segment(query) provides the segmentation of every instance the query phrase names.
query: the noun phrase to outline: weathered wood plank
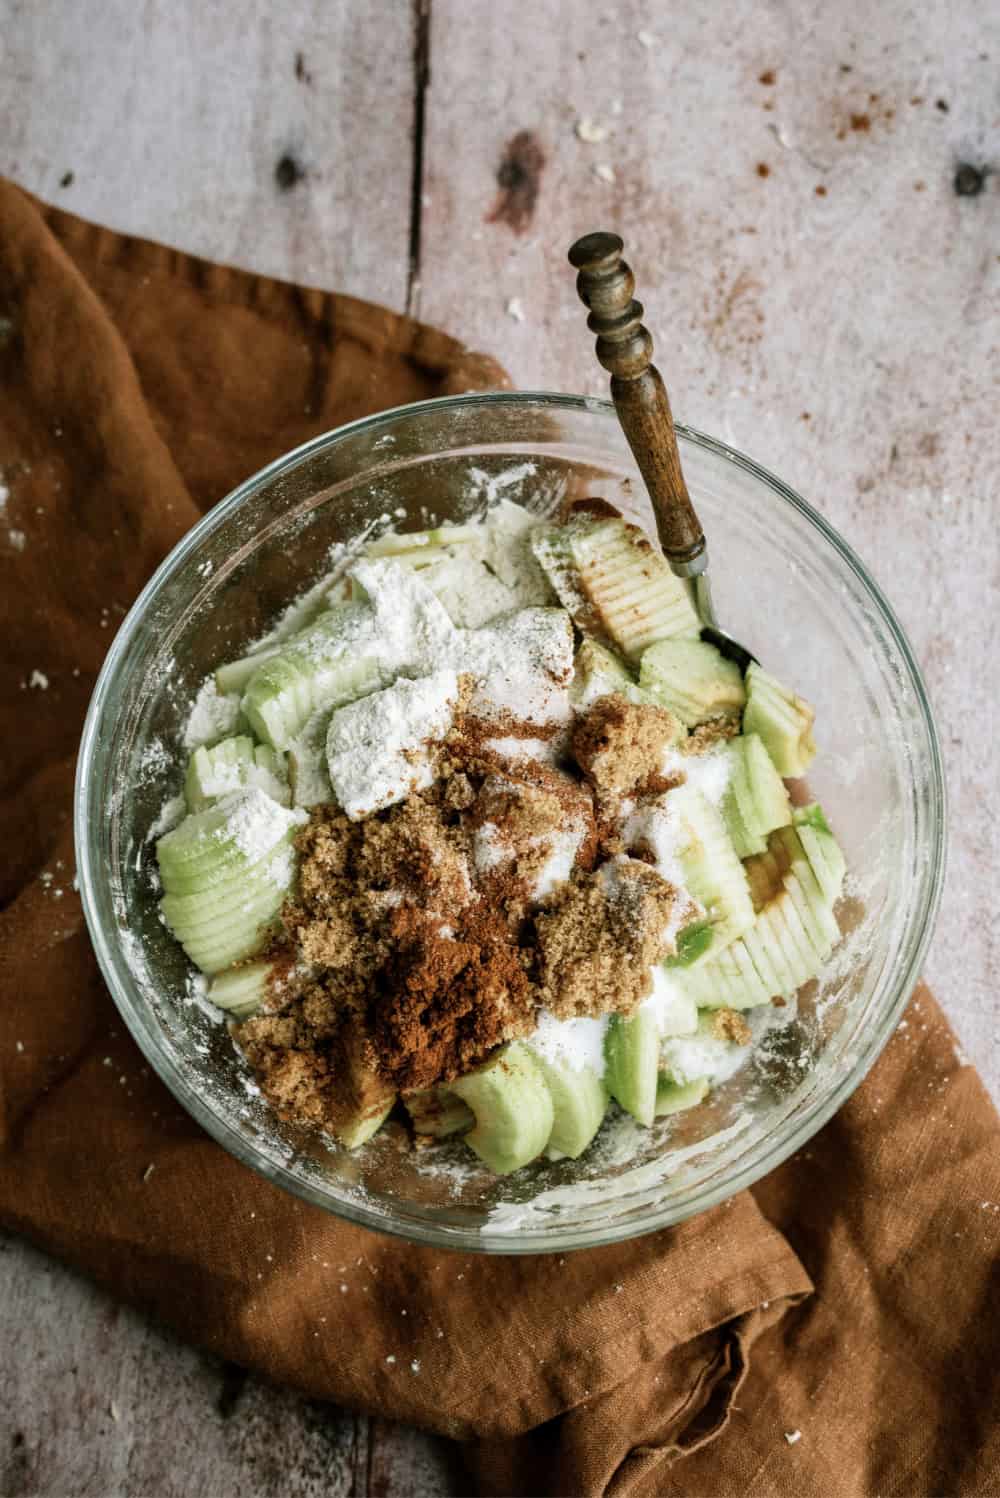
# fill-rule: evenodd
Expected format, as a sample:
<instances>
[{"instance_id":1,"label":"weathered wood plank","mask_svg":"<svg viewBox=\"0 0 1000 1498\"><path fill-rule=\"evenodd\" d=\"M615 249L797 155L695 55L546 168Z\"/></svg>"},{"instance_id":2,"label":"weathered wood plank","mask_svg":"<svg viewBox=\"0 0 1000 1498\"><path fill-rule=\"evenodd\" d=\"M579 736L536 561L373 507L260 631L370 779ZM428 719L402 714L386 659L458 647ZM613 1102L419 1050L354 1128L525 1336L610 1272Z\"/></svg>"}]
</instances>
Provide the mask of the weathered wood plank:
<instances>
[{"instance_id":1,"label":"weathered wood plank","mask_svg":"<svg viewBox=\"0 0 1000 1498\"><path fill-rule=\"evenodd\" d=\"M867 561L897 609L925 668L945 741L952 807L950 878L927 973L960 1031L967 1053L1000 1101L1000 1045L995 988L1000 952L989 903L1000 854L1000 786L996 772L997 706L980 686L1000 601L1000 551L993 521L1000 443L994 419L1000 355L995 336L1000 290L997 231L1000 179L987 175L979 195L955 191L959 163L982 167L997 154L993 59L1000 48L1000 13L969 3L887 1L875 14L865 0L790 6L661 7L625 0L612 7L536 4L520 23L506 6L479 6L472 25L466 0L434 0L424 173L420 313L500 357L519 385L605 393L564 257L575 236L601 226L623 233L677 417L728 440L777 472L821 508Z\"/></svg>"},{"instance_id":2,"label":"weathered wood plank","mask_svg":"<svg viewBox=\"0 0 1000 1498\"><path fill-rule=\"evenodd\" d=\"M9 1498L32 1494L55 1498L120 1498L129 1493L154 1498L188 1498L192 1494L244 1494L259 1498L434 1498L456 1491L458 1462L448 1443L362 1417L266 1385L180 1343L21 1242L0 1239L0 1344L5 1350L3 1385L0 1391L0 1492Z\"/></svg>"},{"instance_id":3,"label":"weathered wood plank","mask_svg":"<svg viewBox=\"0 0 1000 1498\"><path fill-rule=\"evenodd\" d=\"M459 1447L453 1443L400 1424L374 1419L368 1422L369 1449L366 1498L435 1498L439 1495L468 1493L469 1484Z\"/></svg>"},{"instance_id":4,"label":"weathered wood plank","mask_svg":"<svg viewBox=\"0 0 1000 1498\"><path fill-rule=\"evenodd\" d=\"M74 212L223 261L403 307L406 301L413 115L412 18L406 4L380 4L368 25L353 4L298 0L276 8L262 0L240 4L115 0L66 5L59 0L8 0L0 37L0 171Z\"/></svg>"}]
</instances>

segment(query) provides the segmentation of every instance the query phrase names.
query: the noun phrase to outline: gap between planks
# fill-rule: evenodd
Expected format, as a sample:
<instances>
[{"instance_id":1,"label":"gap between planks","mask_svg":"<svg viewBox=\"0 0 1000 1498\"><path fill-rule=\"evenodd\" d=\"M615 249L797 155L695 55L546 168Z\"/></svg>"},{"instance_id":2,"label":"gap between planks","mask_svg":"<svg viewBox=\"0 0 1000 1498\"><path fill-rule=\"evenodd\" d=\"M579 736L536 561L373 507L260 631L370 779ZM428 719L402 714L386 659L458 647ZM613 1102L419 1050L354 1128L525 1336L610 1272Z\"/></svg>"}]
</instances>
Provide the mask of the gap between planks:
<instances>
[{"instance_id":1,"label":"gap between planks","mask_svg":"<svg viewBox=\"0 0 1000 1498\"><path fill-rule=\"evenodd\" d=\"M421 268L421 240L424 176L424 155L426 120L426 97L430 81L431 20L431 0L412 0L413 48L413 68L414 78L408 262L405 311L408 316L415 316L419 297Z\"/></svg>"}]
</instances>

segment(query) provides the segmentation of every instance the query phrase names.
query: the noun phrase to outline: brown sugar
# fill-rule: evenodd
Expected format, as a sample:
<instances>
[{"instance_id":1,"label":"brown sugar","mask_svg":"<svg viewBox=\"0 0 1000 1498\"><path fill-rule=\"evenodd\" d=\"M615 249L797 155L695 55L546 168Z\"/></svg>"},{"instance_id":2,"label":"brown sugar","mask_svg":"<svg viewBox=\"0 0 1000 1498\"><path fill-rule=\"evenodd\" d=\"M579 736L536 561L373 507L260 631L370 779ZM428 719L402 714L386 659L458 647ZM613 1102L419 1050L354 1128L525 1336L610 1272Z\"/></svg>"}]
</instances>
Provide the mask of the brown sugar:
<instances>
[{"instance_id":1,"label":"brown sugar","mask_svg":"<svg viewBox=\"0 0 1000 1498\"><path fill-rule=\"evenodd\" d=\"M659 776L665 750L680 736L680 725L670 712L654 705L633 703L621 694L615 693L598 699L575 725L571 742L571 751L577 763L603 796L623 795Z\"/></svg>"},{"instance_id":2,"label":"brown sugar","mask_svg":"<svg viewBox=\"0 0 1000 1498\"><path fill-rule=\"evenodd\" d=\"M471 896L468 859L460 832L450 825L432 796L411 795L407 800L392 808L383 821L372 817L364 823L362 840L355 867L355 880L372 887L393 890L409 890L419 895L422 905L445 913L465 904Z\"/></svg>"},{"instance_id":3,"label":"brown sugar","mask_svg":"<svg viewBox=\"0 0 1000 1498\"><path fill-rule=\"evenodd\" d=\"M544 1003L559 1019L610 1012L631 1013L651 990L651 967L669 953L665 933L669 928L676 900L686 898L653 869L639 861L623 857L565 885L535 919L538 947L538 981Z\"/></svg>"},{"instance_id":4,"label":"brown sugar","mask_svg":"<svg viewBox=\"0 0 1000 1498\"><path fill-rule=\"evenodd\" d=\"M679 752L686 756L696 756L737 735L740 730L740 719L735 716L724 715L709 720L693 729L687 738L678 745Z\"/></svg>"},{"instance_id":5,"label":"brown sugar","mask_svg":"<svg viewBox=\"0 0 1000 1498\"><path fill-rule=\"evenodd\" d=\"M507 775L487 776L470 808L470 825L476 827L492 824L501 829L504 839L515 849L522 847L534 839L550 837L559 827L563 818L563 807L560 797L543 782L532 784Z\"/></svg>"},{"instance_id":6,"label":"brown sugar","mask_svg":"<svg viewBox=\"0 0 1000 1498\"><path fill-rule=\"evenodd\" d=\"M715 1011L712 1021L712 1034L717 1038L729 1041L739 1045L748 1045L752 1038L752 1032L745 1018L736 1010L724 1007Z\"/></svg>"},{"instance_id":7,"label":"brown sugar","mask_svg":"<svg viewBox=\"0 0 1000 1498\"><path fill-rule=\"evenodd\" d=\"M559 769L528 763L486 777L465 821L472 836L473 860L477 881L485 897L501 907L512 925L524 917L530 904L544 894L553 859L566 877L573 868L588 870L593 866L597 845L597 828L591 789Z\"/></svg>"},{"instance_id":8,"label":"brown sugar","mask_svg":"<svg viewBox=\"0 0 1000 1498\"><path fill-rule=\"evenodd\" d=\"M348 1010L323 999L321 991L314 987L307 991L300 1002L277 1014L262 1012L248 1019L240 1028L238 1038L259 1080L263 1092L282 1116L315 1124L330 1130L385 1109L391 1093L384 1079L368 1067L363 1055L363 1033Z\"/></svg>"}]
</instances>

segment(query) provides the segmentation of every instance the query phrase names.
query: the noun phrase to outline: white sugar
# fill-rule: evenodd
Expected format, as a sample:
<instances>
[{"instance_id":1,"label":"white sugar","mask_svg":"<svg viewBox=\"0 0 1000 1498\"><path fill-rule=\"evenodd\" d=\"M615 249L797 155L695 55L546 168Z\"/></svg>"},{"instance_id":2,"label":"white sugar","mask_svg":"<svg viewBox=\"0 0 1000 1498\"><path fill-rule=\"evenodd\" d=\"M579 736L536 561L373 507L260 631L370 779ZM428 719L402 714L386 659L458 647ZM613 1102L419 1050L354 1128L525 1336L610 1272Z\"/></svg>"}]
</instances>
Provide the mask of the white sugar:
<instances>
[{"instance_id":1,"label":"white sugar","mask_svg":"<svg viewBox=\"0 0 1000 1498\"><path fill-rule=\"evenodd\" d=\"M694 1033L698 1026L698 1010L695 1002L661 966L655 966L651 971L652 991L640 1007L654 1017L660 1035L664 1037Z\"/></svg>"},{"instance_id":2,"label":"white sugar","mask_svg":"<svg viewBox=\"0 0 1000 1498\"><path fill-rule=\"evenodd\" d=\"M399 680L394 685L336 710L331 719L327 742L327 762L332 786L339 804L350 818L357 820L403 799L410 791L431 785L434 775L428 746L442 740L451 726L458 695L458 680L455 670L445 668L417 681Z\"/></svg>"},{"instance_id":3,"label":"white sugar","mask_svg":"<svg viewBox=\"0 0 1000 1498\"><path fill-rule=\"evenodd\" d=\"M661 767L663 774L684 773L687 782L716 806L721 802L729 781L732 764L732 759L724 747L718 747L697 755L682 755L674 749L667 749Z\"/></svg>"},{"instance_id":4,"label":"white sugar","mask_svg":"<svg viewBox=\"0 0 1000 1498\"><path fill-rule=\"evenodd\" d=\"M703 918L705 914L704 907L690 895L688 891L679 888L670 910L670 916L661 933L661 941L665 950L672 955L677 953L677 939L682 929L694 920Z\"/></svg>"},{"instance_id":5,"label":"white sugar","mask_svg":"<svg viewBox=\"0 0 1000 1498\"><path fill-rule=\"evenodd\" d=\"M510 760L531 760L546 764L553 764L556 759L552 741L538 738L529 738L523 739L510 736L504 736L485 740L484 749Z\"/></svg>"},{"instance_id":6,"label":"white sugar","mask_svg":"<svg viewBox=\"0 0 1000 1498\"><path fill-rule=\"evenodd\" d=\"M472 844L472 858L474 870L478 874L487 873L501 863L514 857L514 849L509 840L504 839L496 823L487 822L475 829Z\"/></svg>"},{"instance_id":7,"label":"white sugar","mask_svg":"<svg viewBox=\"0 0 1000 1498\"><path fill-rule=\"evenodd\" d=\"M642 846L652 854L657 872L676 887L683 887L684 877L677 855L678 838L680 825L669 803L669 792L652 800L641 802L625 815L621 835L626 848L633 849Z\"/></svg>"},{"instance_id":8,"label":"white sugar","mask_svg":"<svg viewBox=\"0 0 1000 1498\"><path fill-rule=\"evenodd\" d=\"M706 1015L707 1022L691 1035L668 1038L664 1043L661 1054L663 1064L677 1083L683 1085L707 1076L713 1085L721 1084L737 1072L747 1058L747 1048L712 1034L710 1029L711 1015Z\"/></svg>"},{"instance_id":9,"label":"white sugar","mask_svg":"<svg viewBox=\"0 0 1000 1498\"><path fill-rule=\"evenodd\" d=\"M604 1043L608 1022L607 1016L559 1020L550 1011L543 1009L539 1011L536 1031L528 1038L528 1043L540 1056L554 1064L565 1066L577 1072L589 1066L600 1076L604 1075L605 1066Z\"/></svg>"},{"instance_id":10,"label":"white sugar","mask_svg":"<svg viewBox=\"0 0 1000 1498\"><path fill-rule=\"evenodd\" d=\"M769 1030L787 1025L795 1016L796 1008L793 999L782 1010L769 1005L758 1006L743 1013L750 1027L752 1038L749 1044L741 1045L713 1034L714 1012L704 1010L699 1017L697 1030L689 1035L681 1035L665 1039L661 1049L661 1064L670 1071L677 1082L683 1084L706 1076L712 1086L720 1085L735 1075L751 1056Z\"/></svg>"},{"instance_id":11,"label":"white sugar","mask_svg":"<svg viewBox=\"0 0 1000 1498\"><path fill-rule=\"evenodd\" d=\"M582 821L576 820L547 838L532 838L532 845L547 845L549 850L546 860L536 876L531 891L533 900L542 900L560 884L568 880L585 831Z\"/></svg>"}]
</instances>

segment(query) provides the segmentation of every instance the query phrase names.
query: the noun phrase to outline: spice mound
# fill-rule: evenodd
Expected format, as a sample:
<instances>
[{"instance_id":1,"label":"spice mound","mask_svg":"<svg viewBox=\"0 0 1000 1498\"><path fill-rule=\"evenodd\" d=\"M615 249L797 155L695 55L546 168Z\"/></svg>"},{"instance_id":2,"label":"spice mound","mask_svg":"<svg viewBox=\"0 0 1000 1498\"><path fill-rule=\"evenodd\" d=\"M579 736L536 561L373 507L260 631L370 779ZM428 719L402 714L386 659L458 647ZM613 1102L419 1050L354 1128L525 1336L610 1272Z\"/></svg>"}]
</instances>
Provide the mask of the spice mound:
<instances>
[{"instance_id":1,"label":"spice mound","mask_svg":"<svg viewBox=\"0 0 1000 1498\"><path fill-rule=\"evenodd\" d=\"M239 1039L268 1097L284 1113L334 1125L343 1108L357 1109L365 1084L408 1094L462 1077L504 1043L533 1033L543 1009L560 1018L632 1013L651 991L653 966L675 951L675 932L699 910L689 896L648 863L623 853L619 826L607 820L610 790L647 784L673 734L672 719L660 710L606 696L579 718L568 756L560 766L499 753L473 723L459 720L436 750L434 783L390 808L355 821L331 806L317 807L294 842L299 855L298 892L282 911L282 935L274 950L288 955L280 990L239 1029ZM624 732L636 747L619 779L603 763ZM504 742L523 743L532 726L510 719L504 726ZM604 818L598 823L594 791L600 791Z\"/></svg>"}]
</instances>

